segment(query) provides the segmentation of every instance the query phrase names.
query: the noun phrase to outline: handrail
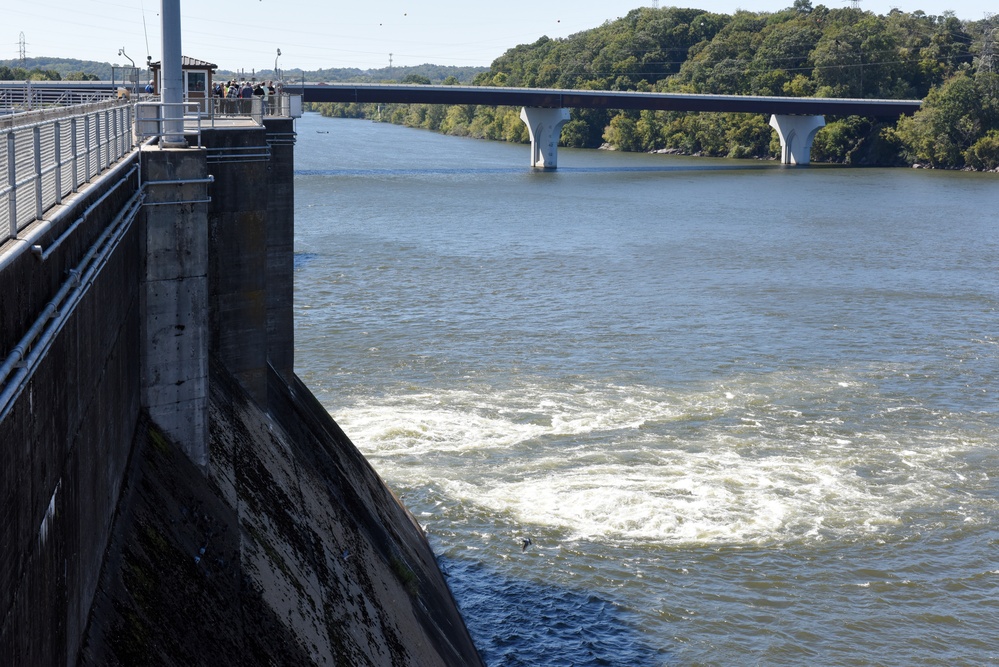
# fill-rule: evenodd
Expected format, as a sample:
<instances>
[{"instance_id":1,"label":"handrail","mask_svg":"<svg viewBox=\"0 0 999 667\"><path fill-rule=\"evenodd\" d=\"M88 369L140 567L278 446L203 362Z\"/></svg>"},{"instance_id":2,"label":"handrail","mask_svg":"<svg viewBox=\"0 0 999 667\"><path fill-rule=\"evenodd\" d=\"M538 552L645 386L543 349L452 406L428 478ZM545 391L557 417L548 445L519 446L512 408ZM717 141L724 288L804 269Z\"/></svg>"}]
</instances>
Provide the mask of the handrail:
<instances>
[{"instance_id":1,"label":"handrail","mask_svg":"<svg viewBox=\"0 0 999 667\"><path fill-rule=\"evenodd\" d=\"M122 97L117 87L109 86L96 87L69 83L57 86L46 85L39 82L26 81L17 85L6 85L0 88L0 108L9 113L17 114L30 112L41 109L64 106L75 106L111 100Z\"/></svg>"},{"instance_id":2,"label":"handrail","mask_svg":"<svg viewBox=\"0 0 999 667\"><path fill-rule=\"evenodd\" d=\"M181 121L183 126L182 132L171 132L175 134L182 134L186 137L194 137L196 147L201 147L201 122L200 103L195 102L166 103L158 101L150 101L135 103L136 122L135 127L135 137L138 142L142 143L151 138L163 136L166 132L166 124L177 121L177 117L167 117L163 112L170 107L181 107L182 111Z\"/></svg>"},{"instance_id":3,"label":"handrail","mask_svg":"<svg viewBox=\"0 0 999 667\"><path fill-rule=\"evenodd\" d=\"M21 118L28 122L0 130L0 243L16 238L21 231L83 185L111 167L132 150L134 143L132 132L132 106L126 100L118 104L90 107L80 113L51 118L51 114L39 121L31 122L38 116L26 115Z\"/></svg>"}]
</instances>

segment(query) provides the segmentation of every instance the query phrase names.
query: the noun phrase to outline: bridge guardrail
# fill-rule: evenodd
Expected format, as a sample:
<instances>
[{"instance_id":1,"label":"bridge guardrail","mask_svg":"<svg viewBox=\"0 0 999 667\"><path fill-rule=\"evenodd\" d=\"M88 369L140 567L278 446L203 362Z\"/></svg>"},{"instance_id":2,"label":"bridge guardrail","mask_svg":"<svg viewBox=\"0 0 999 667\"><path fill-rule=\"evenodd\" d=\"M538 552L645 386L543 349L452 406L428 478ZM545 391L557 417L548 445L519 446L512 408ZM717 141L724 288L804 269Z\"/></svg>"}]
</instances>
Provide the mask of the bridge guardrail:
<instances>
[{"instance_id":1,"label":"bridge guardrail","mask_svg":"<svg viewBox=\"0 0 999 667\"><path fill-rule=\"evenodd\" d=\"M22 229L43 216L46 211L129 153L134 146L132 129L133 111L127 100L113 103L93 104L75 108L69 115L64 110L54 118L50 117L20 125L11 122L0 125L0 243L15 238ZM19 116L16 120L27 120L30 116Z\"/></svg>"}]
</instances>

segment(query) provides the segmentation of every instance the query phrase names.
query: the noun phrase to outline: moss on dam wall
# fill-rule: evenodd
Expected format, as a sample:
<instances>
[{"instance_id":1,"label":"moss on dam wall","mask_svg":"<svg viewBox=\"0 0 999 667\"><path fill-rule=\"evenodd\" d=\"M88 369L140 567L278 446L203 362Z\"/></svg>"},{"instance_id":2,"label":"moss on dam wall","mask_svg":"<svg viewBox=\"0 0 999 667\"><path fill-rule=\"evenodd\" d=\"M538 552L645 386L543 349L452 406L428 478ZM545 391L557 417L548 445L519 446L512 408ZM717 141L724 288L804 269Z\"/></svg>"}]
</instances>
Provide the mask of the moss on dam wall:
<instances>
[{"instance_id":1,"label":"moss on dam wall","mask_svg":"<svg viewBox=\"0 0 999 667\"><path fill-rule=\"evenodd\" d=\"M207 477L146 418L140 419L131 463L80 658L80 665L372 665L482 665L422 530L299 379L288 382L272 371L268 379L269 412L263 412L219 363L212 364L210 386L211 457Z\"/></svg>"}]
</instances>

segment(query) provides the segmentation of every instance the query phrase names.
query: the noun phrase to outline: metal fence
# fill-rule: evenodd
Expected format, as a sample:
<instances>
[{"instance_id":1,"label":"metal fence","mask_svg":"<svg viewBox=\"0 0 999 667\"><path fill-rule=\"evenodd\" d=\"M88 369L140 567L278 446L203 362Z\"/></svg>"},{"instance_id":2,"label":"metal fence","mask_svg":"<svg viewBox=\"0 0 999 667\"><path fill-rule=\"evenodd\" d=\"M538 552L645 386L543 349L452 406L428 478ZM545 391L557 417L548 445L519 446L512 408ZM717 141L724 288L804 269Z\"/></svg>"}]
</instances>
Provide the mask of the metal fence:
<instances>
[{"instance_id":1,"label":"metal fence","mask_svg":"<svg viewBox=\"0 0 999 667\"><path fill-rule=\"evenodd\" d=\"M18 90L27 91L28 104L36 109L31 112L0 115L0 244L16 237L19 232L80 187L113 165L146 138L163 135L163 104L151 96L138 96L144 100L134 104L127 96L109 100L107 92L103 93L104 102L81 104L80 99L95 99L101 95L97 90L74 91L45 88L31 93L31 85L20 88L0 89L0 95L14 95ZM301 116L301 96L276 95L267 100L258 97L237 100L215 98L183 104L183 133L192 144L200 146L201 129L249 120L259 126L265 116L282 116L296 118Z\"/></svg>"},{"instance_id":2,"label":"metal fence","mask_svg":"<svg viewBox=\"0 0 999 667\"><path fill-rule=\"evenodd\" d=\"M46 211L122 158L133 149L133 107L126 101L93 104L66 109L31 123L20 125L6 122L0 128L0 243L13 238L27 225L43 216Z\"/></svg>"},{"instance_id":3,"label":"metal fence","mask_svg":"<svg viewBox=\"0 0 999 667\"><path fill-rule=\"evenodd\" d=\"M15 114L59 106L72 106L102 102L119 98L122 94L117 87L89 85L81 83L68 87L64 84L57 86L47 82L43 83L28 81L18 85L7 85L0 87L0 111L5 114Z\"/></svg>"},{"instance_id":4,"label":"metal fence","mask_svg":"<svg viewBox=\"0 0 999 667\"><path fill-rule=\"evenodd\" d=\"M302 106L301 95L290 95L282 93L270 96L253 96L249 98L228 98L212 97L198 101L198 109L202 114L202 123L208 125L215 125L216 120L224 120L234 118L249 118L259 125L264 116L301 117L301 110Z\"/></svg>"}]
</instances>

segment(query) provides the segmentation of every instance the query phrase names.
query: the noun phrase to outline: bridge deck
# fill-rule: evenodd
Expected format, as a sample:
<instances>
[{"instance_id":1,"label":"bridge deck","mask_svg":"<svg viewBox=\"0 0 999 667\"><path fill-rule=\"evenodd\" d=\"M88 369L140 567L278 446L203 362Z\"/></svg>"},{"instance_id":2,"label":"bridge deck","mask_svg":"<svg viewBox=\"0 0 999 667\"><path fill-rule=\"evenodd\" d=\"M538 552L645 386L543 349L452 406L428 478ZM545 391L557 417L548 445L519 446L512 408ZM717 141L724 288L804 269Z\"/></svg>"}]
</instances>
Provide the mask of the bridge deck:
<instances>
[{"instance_id":1,"label":"bridge deck","mask_svg":"<svg viewBox=\"0 0 999 667\"><path fill-rule=\"evenodd\" d=\"M658 93L627 91L601 91L458 86L386 84L300 84L286 86L284 90L290 94L302 94L304 102L465 104L557 108L591 108L726 112L804 115L854 115L893 118L912 113L920 108L921 100L840 99Z\"/></svg>"}]
</instances>

